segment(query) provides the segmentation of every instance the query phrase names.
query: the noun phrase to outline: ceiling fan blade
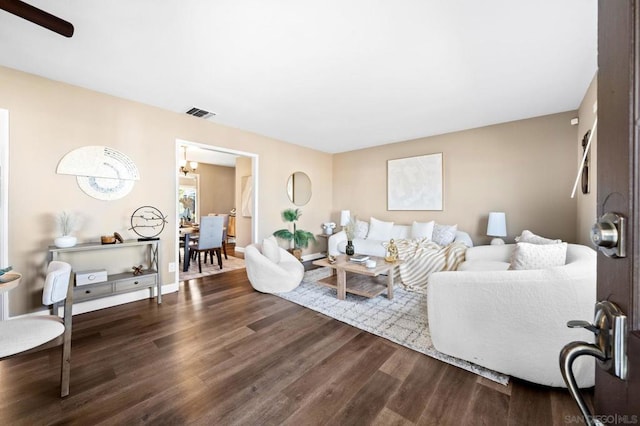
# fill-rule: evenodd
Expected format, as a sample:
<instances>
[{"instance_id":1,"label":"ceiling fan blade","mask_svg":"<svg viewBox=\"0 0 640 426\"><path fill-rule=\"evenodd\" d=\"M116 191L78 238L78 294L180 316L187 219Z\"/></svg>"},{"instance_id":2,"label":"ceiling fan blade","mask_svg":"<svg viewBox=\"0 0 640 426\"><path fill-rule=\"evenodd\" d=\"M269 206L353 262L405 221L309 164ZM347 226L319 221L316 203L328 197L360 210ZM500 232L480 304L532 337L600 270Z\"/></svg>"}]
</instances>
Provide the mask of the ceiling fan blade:
<instances>
[{"instance_id":1,"label":"ceiling fan blade","mask_svg":"<svg viewBox=\"0 0 640 426\"><path fill-rule=\"evenodd\" d=\"M19 0L0 0L0 8L8 12L62 35L66 37L72 37L74 32L74 28L72 24L47 12L30 5Z\"/></svg>"}]
</instances>

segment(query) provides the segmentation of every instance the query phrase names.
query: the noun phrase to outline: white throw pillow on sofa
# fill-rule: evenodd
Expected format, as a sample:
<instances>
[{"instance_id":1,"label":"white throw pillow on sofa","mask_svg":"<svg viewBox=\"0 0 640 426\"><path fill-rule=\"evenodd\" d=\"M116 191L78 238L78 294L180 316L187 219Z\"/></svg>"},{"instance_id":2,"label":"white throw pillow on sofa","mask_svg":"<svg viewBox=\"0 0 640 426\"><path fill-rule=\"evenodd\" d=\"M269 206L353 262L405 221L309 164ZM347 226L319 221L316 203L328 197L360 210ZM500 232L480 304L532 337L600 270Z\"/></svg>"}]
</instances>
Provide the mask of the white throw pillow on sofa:
<instances>
[{"instance_id":1,"label":"white throw pillow on sofa","mask_svg":"<svg viewBox=\"0 0 640 426\"><path fill-rule=\"evenodd\" d=\"M394 226L394 222L389 222L381 221L371 216L371 220L367 237L367 239L382 241L387 241L391 239L393 224Z\"/></svg>"},{"instance_id":2,"label":"white throw pillow on sofa","mask_svg":"<svg viewBox=\"0 0 640 426\"><path fill-rule=\"evenodd\" d=\"M367 236L369 229L369 223L365 221L357 220L356 221L356 226L354 238L361 239L365 239Z\"/></svg>"},{"instance_id":3,"label":"white throw pillow on sofa","mask_svg":"<svg viewBox=\"0 0 640 426\"><path fill-rule=\"evenodd\" d=\"M567 243L549 244L537 244L518 242L514 250L509 270L522 270L543 269L565 265L566 261Z\"/></svg>"},{"instance_id":4,"label":"white throw pillow on sofa","mask_svg":"<svg viewBox=\"0 0 640 426\"><path fill-rule=\"evenodd\" d=\"M452 226L439 224L435 223L432 236L432 241L441 246L446 246L452 243L456 236L457 228L457 224Z\"/></svg>"},{"instance_id":5,"label":"white throw pillow on sofa","mask_svg":"<svg viewBox=\"0 0 640 426\"><path fill-rule=\"evenodd\" d=\"M520 242L527 243L543 245L548 244L558 244L562 242L560 239L549 239L535 234L528 230L523 230L520 236L515 238L515 242Z\"/></svg>"},{"instance_id":6,"label":"white throw pillow on sofa","mask_svg":"<svg viewBox=\"0 0 640 426\"><path fill-rule=\"evenodd\" d=\"M411 234L411 239L422 239L426 238L432 240L435 222L433 221L426 222L426 223L414 221L412 225Z\"/></svg>"},{"instance_id":7,"label":"white throw pillow on sofa","mask_svg":"<svg viewBox=\"0 0 640 426\"><path fill-rule=\"evenodd\" d=\"M279 246L275 237L273 236L269 236L263 240L262 249L262 254L266 257L271 261L277 264L280 263L280 255Z\"/></svg>"}]
</instances>

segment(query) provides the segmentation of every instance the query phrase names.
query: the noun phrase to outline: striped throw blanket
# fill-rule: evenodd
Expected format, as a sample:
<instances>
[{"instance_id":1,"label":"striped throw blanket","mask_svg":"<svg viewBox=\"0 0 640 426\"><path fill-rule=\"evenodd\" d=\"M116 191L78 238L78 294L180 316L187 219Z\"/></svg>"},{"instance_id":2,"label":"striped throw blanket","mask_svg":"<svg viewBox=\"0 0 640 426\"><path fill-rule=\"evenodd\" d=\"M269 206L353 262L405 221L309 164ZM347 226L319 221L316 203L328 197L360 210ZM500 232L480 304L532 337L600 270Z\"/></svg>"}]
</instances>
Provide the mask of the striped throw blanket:
<instances>
[{"instance_id":1,"label":"striped throw blanket","mask_svg":"<svg viewBox=\"0 0 640 426\"><path fill-rule=\"evenodd\" d=\"M405 239L396 241L398 251L399 259L403 261L398 267L402 284L407 290L422 293L426 293L428 283L428 279L431 273L441 271L456 270L459 264L464 261L467 246L462 243L456 242L450 244L446 246L441 246L425 238L426 239Z\"/></svg>"}]
</instances>

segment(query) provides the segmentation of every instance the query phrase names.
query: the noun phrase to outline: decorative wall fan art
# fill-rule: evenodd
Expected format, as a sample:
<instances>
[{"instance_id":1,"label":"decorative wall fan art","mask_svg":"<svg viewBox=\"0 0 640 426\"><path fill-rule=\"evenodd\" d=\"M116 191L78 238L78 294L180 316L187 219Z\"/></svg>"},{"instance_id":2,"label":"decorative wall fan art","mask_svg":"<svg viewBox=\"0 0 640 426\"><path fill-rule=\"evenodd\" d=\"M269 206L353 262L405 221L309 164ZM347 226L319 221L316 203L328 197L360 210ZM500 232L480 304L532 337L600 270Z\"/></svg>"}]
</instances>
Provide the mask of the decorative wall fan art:
<instances>
[{"instance_id":1,"label":"decorative wall fan art","mask_svg":"<svg viewBox=\"0 0 640 426\"><path fill-rule=\"evenodd\" d=\"M83 192L94 198L102 200L114 200L124 197L133 189L134 181L139 180L140 176L137 168L133 161L123 153L112 148L104 146L86 146L71 151L64 156L59 163L57 169L58 174L75 175L79 186Z\"/></svg>"}]
</instances>

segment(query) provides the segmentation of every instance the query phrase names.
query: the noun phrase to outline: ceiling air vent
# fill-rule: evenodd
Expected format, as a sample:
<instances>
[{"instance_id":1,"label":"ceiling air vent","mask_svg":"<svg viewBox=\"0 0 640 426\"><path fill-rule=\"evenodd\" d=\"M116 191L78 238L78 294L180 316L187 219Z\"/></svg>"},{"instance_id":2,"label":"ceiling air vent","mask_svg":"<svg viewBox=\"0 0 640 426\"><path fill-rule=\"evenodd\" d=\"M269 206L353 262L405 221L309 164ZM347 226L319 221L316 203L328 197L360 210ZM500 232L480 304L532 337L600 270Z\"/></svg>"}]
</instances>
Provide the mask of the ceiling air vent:
<instances>
[{"instance_id":1,"label":"ceiling air vent","mask_svg":"<svg viewBox=\"0 0 640 426\"><path fill-rule=\"evenodd\" d=\"M198 108L194 107L189 110L186 113L193 116L202 118L206 119L214 116L217 114Z\"/></svg>"}]
</instances>

